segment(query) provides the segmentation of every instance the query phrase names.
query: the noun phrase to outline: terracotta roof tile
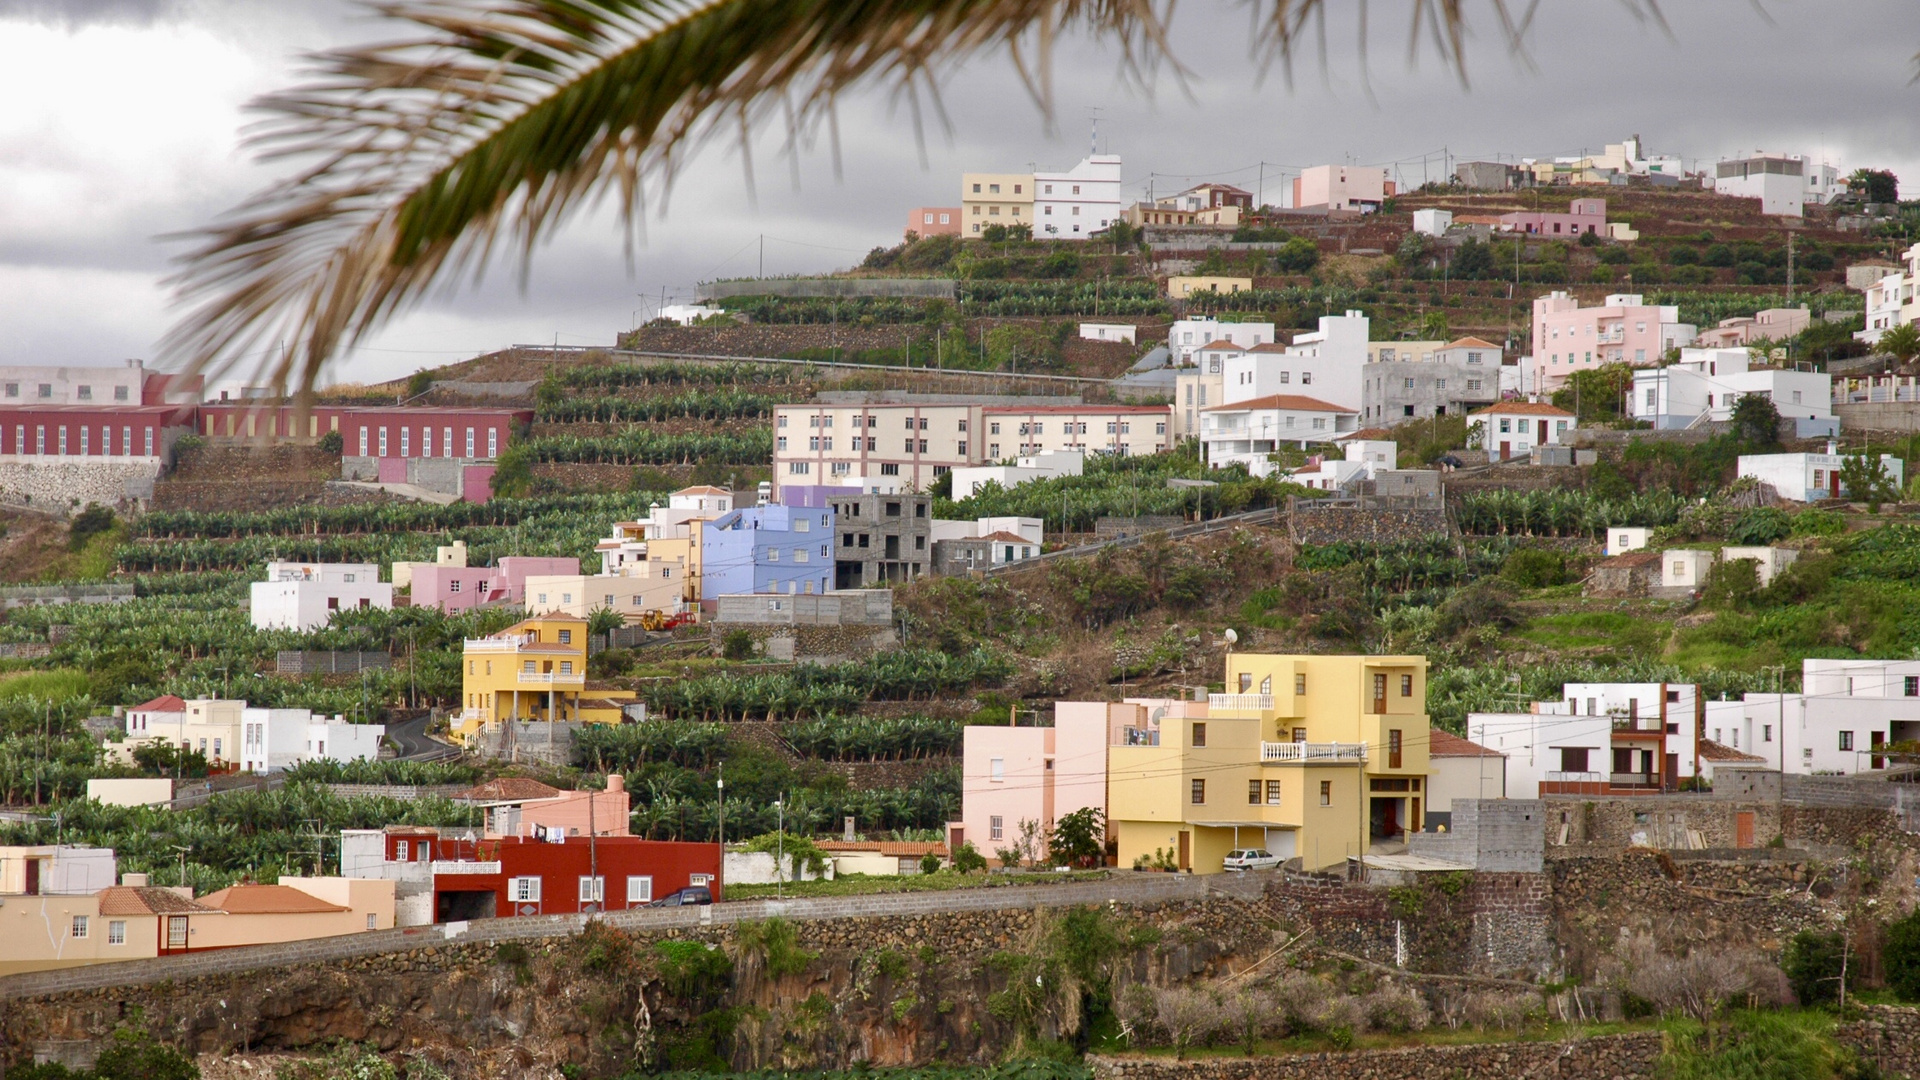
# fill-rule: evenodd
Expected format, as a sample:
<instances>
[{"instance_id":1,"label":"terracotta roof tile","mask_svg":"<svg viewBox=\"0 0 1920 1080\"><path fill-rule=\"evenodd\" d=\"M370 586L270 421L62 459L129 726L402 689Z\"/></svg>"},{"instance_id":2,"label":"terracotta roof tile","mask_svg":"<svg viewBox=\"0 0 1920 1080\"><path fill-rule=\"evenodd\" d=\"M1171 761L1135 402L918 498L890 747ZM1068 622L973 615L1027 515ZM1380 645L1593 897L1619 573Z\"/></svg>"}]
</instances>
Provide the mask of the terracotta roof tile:
<instances>
[{"instance_id":1,"label":"terracotta roof tile","mask_svg":"<svg viewBox=\"0 0 1920 1080\"><path fill-rule=\"evenodd\" d=\"M142 704L132 707L132 711L157 712L185 712L185 701L177 695L163 695Z\"/></svg>"},{"instance_id":2,"label":"terracotta roof tile","mask_svg":"<svg viewBox=\"0 0 1920 1080\"><path fill-rule=\"evenodd\" d=\"M1698 755L1702 760L1732 763L1739 762L1765 763L1766 758L1746 753L1712 740L1701 739L1698 746Z\"/></svg>"},{"instance_id":3,"label":"terracotta roof tile","mask_svg":"<svg viewBox=\"0 0 1920 1080\"><path fill-rule=\"evenodd\" d=\"M1032 545L1033 541L1029 539L1003 530L981 537L984 540L1016 543Z\"/></svg>"},{"instance_id":4,"label":"terracotta roof tile","mask_svg":"<svg viewBox=\"0 0 1920 1080\"><path fill-rule=\"evenodd\" d=\"M1630 568L1642 566L1657 566L1661 559L1663 552L1640 550L1604 559L1598 565L1603 568Z\"/></svg>"},{"instance_id":5,"label":"terracotta roof tile","mask_svg":"<svg viewBox=\"0 0 1920 1080\"><path fill-rule=\"evenodd\" d=\"M1499 349L1499 346L1476 337L1463 337L1447 344L1443 348L1449 349L1465 347L1470 348L1478 348Z\"/></svg>"},{"instance_id":6,"label":"terracotta roof tile","mask_svg":"<svg viewBox=\"0 0 1920 1080\"><path fill-rule=\"evenodd\" d=\"M112 886L102 890L98 895L100 915L104 916L184 913L210 913L216 910L181 895L170 888L145 886Z\"/></svg>"},{"instance_id":7,"label":"terracotta roof tile","mask_svg":"<svg viewBox=\"0 0 1920 1080\"><path fill-rule=\"evenodd\" d=\"M1264 409L1287 409L1311 412L1322 412L1351 415L1358 411L1338 406L1318 399L1299 395L1282 395L1269 396L1207 408L1201 411L1215 412L1232 411L1246 411Z\"/></svg>"},{"instance_id":8,"label":"terracotta roof tile","mask_svg":"<svg viewBox=\"0 0 1920 1080\"><path fill-rule=\"evenodd\" d=\"M351 909L328 902L290 886L257 884L241 884L211 893L200 899L205 906L233 914L298 914L343 912Z\"/></svg>"},{"instance_id":9,"label":"terracotta roof tile","mask_svg":"<svg viewBox=\"0 0 1920 1080\"><path fill-rule=\"evenodd\" d=\"M1434 727L1429 733L1429 757L1503 757L1504 755L1464 738Z\"/></svg>"},{"instance_id":10,"label":"terracotta roof tile","mask_svg":"<svg viewBox=\"0 0 1920 1080\"><path fill-rule=\"evenodd\" d=\"M859 841L818 841L816 845L823 851L832 854L876 853L883 855L918 857L930 853L945 857L948 853L945 843L934 842Z\"/></svg>"},{"instance_id":11,"label":"terracotta roof tile","mask_svg":"<svg viewBox=\"0 0 1920 1080\"><path fill-rule=\"evenodd\" d=\"M1515 415L1529 415L1573 418L1576 414L1544 402L1507 401L1475 411L1469 415L1476 416L1497 413Z\"/></svg>"}]
</instances>

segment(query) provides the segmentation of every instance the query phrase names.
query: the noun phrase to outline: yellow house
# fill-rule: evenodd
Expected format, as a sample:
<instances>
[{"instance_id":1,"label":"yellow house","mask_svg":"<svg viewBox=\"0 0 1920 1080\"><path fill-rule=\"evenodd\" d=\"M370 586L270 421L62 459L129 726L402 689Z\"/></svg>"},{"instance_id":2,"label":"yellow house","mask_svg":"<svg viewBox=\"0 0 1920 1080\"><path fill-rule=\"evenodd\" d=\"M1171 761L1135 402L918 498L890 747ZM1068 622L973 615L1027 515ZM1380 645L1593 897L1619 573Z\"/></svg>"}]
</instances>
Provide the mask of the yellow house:
<instances>
[{"instance_id":1,"label":"yellow house","mask_svg":"<svg viewBox=\"0 0 1920 1080\"><path fill-rule=\"evenodd\" d=\"M1424 703L1427 660L1420 656L1336 656L1231 654L1226 663L1226 693L1210 695L1205 711L1195 708L1109 740L1109 819L1117 840L1120 866L1163 850L1181 868L1203 873L1219 872L1225 855L1237 847L1261 847L1282 858L1297 858L1308 871L1333 866L1420 827L1428 760L1428 719Z\"/></svg>"},{"instance_id":2,"label":"yellow house","mask_svg":"<svg viewBox=\"0 0 1920 1080\"><path fill-rule=\"evenodd\" d=\"M1225 294L1252 291L1253 279L1249 277L1176 275L1168 279L1168 297L1174 299L1188 299L1196 293L1209 291Z\"/></svg>"},{"instance_id":3,"label":"yellow house","mask_svg":"<svg viewBox=\"0 0 1920 1080\"><path fill-rule=\"evenodd\" d=\"M463 711L454 719L452 734L466 739L509 720L617 723L622 719L620 701L635 696L629 690L588 690L586 684L588 624L584 618L552 611L517 623L487 638L465 639L463 651Z\"/></svg>"}]
</instances>

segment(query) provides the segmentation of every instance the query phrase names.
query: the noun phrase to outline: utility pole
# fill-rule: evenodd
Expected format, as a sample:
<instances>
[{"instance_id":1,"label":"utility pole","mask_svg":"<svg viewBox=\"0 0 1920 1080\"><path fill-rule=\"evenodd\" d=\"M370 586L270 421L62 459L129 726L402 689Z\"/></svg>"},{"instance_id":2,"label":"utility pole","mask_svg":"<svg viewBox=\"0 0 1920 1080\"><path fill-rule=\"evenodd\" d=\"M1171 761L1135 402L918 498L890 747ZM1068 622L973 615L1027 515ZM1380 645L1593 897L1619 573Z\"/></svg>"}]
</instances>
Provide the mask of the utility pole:
<instances>
[{"instance_id":1,"label":"utility pole","mask_svg":"<svg viewBox=\"0 0 1920 1080\"><path fill-rule=\"evenodd\" d=\"M782 898L785 871L784 862L784 792L782 798L776 800L775 804L777 815L776 848L776 899Z\"/></svg>"},{"instance_id":2,"label":"utility pole","mask_svg":"<svg viewBox=\"0 0 1920 1080\"><path fill-rule=\"evenodd\" d=\"M724 821L724 761L717 763L718 821L718 851L716 883L720 888L716 889L714 899L722 899L724 891Z\"/></svg>"},{"instance_id":3,"label":"utility pole","mask_svg":"<svg viewBox=\"0 0 1920 1080\"><path fill-rule=\"evenodd\" d=\"M1786 296L1786 305L1791 306L1794 293L1795 258L1796 252L1795 247L1796 235L1789 231L1788 238Z\"/></svg>"},{"instance_id":4,"label":"utility pole","mask_svg":"<svg viewBox=\"0 0 1920 1080\"><path fill-rule=\"evenodd\" d=\"M604 886L597 869L597 821L596 814L597 792L588 788L589 828L590 878L592 882L593 898L596 912L604 910Z\"/></svg>"}]
</instances>

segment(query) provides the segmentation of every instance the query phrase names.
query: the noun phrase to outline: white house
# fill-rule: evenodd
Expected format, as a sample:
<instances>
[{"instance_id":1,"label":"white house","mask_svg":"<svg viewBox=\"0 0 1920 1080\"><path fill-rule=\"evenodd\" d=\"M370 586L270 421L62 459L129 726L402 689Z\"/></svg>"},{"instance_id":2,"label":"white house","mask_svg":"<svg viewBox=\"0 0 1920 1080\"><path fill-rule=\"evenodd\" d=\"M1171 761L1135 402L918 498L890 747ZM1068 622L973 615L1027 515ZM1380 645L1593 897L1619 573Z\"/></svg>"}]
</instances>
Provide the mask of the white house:
<instances>
[{"instance_id":1,"label":"white house","mask_svg":"<svg viewBox=\"0 0 1920 1080\"><path fill-rule=\"evenodd\" d=\"M315 715L309 709L245 707L241 711L240 765L244 771L262 774L313 760L349 761L377 759L384 726L376 724L348 724L342 716Z\"/></svg>"},{"instance_id":2,"label":"white house","mask_svg":"<svg viewBox=\"0 0 1920 1080\"><path fill-rule=\"evenodd\" d=\"M1444 236L1450 227L1453 219L1452 211L1430 208L1413 211L1413 228L1416 233L1437 237Z\"/></svg>"},{"instance_id":3,"label":"white house","mask_svg":"<svg viewBox=\"0 0 1920 1080\"><path fill-rule=\"evenodd\" d=\"M1832 378L1824 372L1753 368L1749 351L1744 348L1690 349L1683 349L1679 361L1666 367L1636 370L1631 400L1633 416L1658 428L1687 428L1702 420L1729 422L1740 398L1755 394L1771 400L1780 416L1795 420L1797 437L1808 438L1836 435L1839 424L1832 411Z\"/></svg>"},{"instance_id":4,"label":"white house","mask_svg":"<svg viewBox=\"0 0 1920 1080\"><path fill-rule=\"evenodd\" d=\"M998 533L1010 533L1037 547L1043 542L1043 518L1005 516L990 516L971 521L934 519L930 520L930 542L982 538Z\"/></svg>"},{"instance_id":5,"label":"white house","mask_svg":"<svg viewBox=\"0 0 1920 1080\"><path fill-rule=\"evenodd\" d=\"M1503 799L1508 797L1507 772L1507 756L1436 727L1429 731L1429 751L1428 796L1424 817L1429 828L1446 824L1450 828L1454 801L1466 799Z\"/></svg>"},{"instance_id":6,"label":"white house","mask_svg":"<svg viewBox=\"0 0 1920 1080\"><path fill-rule=\"evenodd\" d=\"M969 498L984 485L993 483L1004 489L1010 489L1028 481L1083 475L1085 454L1079 451L1053 451L1016 457L1014 466L993 465L952 468L952 497L956 502Z\"/></svg>"},{"instance_id":7,"label":"white house","mask_svg":"<svg viewBox=\"0 0 1920 1080\"><path fill-rule=\"evenodd\" d=\"M1604 555L1611 557L1646 548L1649 544L1651 529L1644 527L1615 526L1608 529L1604 539Z\"/></svg>"},{"instance_id":8,"label":"white house","mask_svg":"<svg viewBox=\"0 0 1920 1080\"><path fill-rule=\"evenodd\" d=\"M1801 156L1757 153L1749 157L1721 160L1715 167L1712 187L1718 194L1759 199L1762 214L1801 217L1808 190L1807 161Z\"/></svg>"},{"instance_id":9,"label":"white house","mask_svg":"<svg viewBox=\"0 0 1920 1080\"><path fill-rule=\"evenodd\" d=\"M1467 720L1467 738L1473 743L1504 756L1506 763L1506 798L1533 799L1545 794L1605 794L1610 777L1613 721L1608 715L1563 715L1525 711L1521 713L1471 713Z\"/></svg>"},{"instance_id":10,"label":"white house","mask_svg":"<svg viewBox=\"0 0 1920 1080\"><path fill-rule=\"evenodd\" d=\"M1168 342L1175 364L1195 364L1195 353L1200 348L1216 341L1229 342L1244 349L1263 344L1271 344L1277 340L1275 324L1268 322L1224 322L1213 317L1176 320L1170 328Z\"/></svg>"},{"instance_id":11,"label":"white house","mask_svg":"<svg viewBox=\"0 0 1920 1080\"><path fill-rule=\"evenodd\" d=\"M1136 343L1137 327L1131 324L1087 323L1078 323L1078 336L1084 340L1124 342L1130 344Z\"/></svg>"},{"instance_id":12,"label":"white house","mask_svg":"<svg viewBox=\"0 0 1920 1080\"><path fill-rule=\"evenodd\" d=\"M1737 465L1739 477L1749 477L1771 486L1781 498L1801 502L1812 502L1850 494L1842 483L1840 471L1846 456L1832 452L1835 448L1830 444L1828 453L1792 453L1740 456ZM1881 463L1896 487L1904 488L1904 461L1893 455L1881 455Z\"/></svg>"},{"instance_id":13,"label":"white house","mask_svg":"<svg viewBox=\"0 0 1920 1080\"><path fill-rule=\"evenodd\" d=\"M307 631L325 626L335 611L368 608L391 609L393 585L379 581L376 564L299 563L275 561L267 563L265 580L251 585L251 622L256 629L288 629Z\"/></svg>"},{"instance_id":14,"label":"white house","mask_svg":"<svg viewBox=\"0 0 1920 1080\"><path fill-rule=\"evenodd\" d=\"M1474 743L1507 756L1507 797L1534 798L1542 794L1619 795L1671 791L1696 773L1695 736L1702 703L1697 685L1670 683L1565 683L1561 700L1535 702L1528 713L1470 714L1467 733Z\"/></svg>"},{"instance_id":15,"label":"white house","mask_svg":"<svg viewBox=\"0 0 1920 1080\"><path fill-rule=\"evenodd\" d=\"M1270 344L1255 346L1225 357L1222 374L1221 403L1229 405L1267 396L1296 394L1309 396L1358 414L1363 402L1365 369L1370 352L1370 320L1358 310L1349 310L1342 316L1321 316L1317 331L1297 335L1291 345Z\"/></svg>"},{"instance_id":16,"label":"white house","mask_svg":"<svg viewBox=\"0 0 1920 1080\"><path fill-rule=\"evenodd\" d=\"M1033 233L1035 239L1081 240L1105 229L1121 217L1122 160L1120 156L1094 154L1064 172L1036 172L1033 176Z\"/></svg>"},{"instance_id":17,"label":"white house","mask_svg":"<svg viewBox=\"0 0 1920 1080\"><path fill-rule=\"evenodd\" d=\"M1468 414L1468 444L1486 450L1491 460L1505 460L1528 457L1535 446L1560 445L1569 441L1570 434L1578 428L1574 413L1543 402L1508 401Z\"/></svg>"},{"instance_id":18,"label":"white house","mask_svg":"<svg viewBox=\"0 0 1920 1080\"><path fill-rule=\"evenodd\" d=\"M1271 474L1275 467L1267 458L1283 445L1332 440L1336 434L1357 429L1357 411L1303 395L1277 394L1204 409L1200 438L1204 460L1215 469L1237 464L1245 466L1251 475L1263 477Z\"/></svg>"},{"instance_id":19,"label":"white house","mask_svg":"<svg viewBox=\"0 0 1920 1080\"><path fill-rule=\"evenodd\" d=\"M1356 439L1343 440L1344 458L1326 458L1289 474L1283 479L1312 488L1335 491L1343 489L1348 483L1357 479L1376 479L1380 471L1397 469L1397 444L1390 440Z\"/></svg>"},{"instance_id":20,"label":"white house","mask_svg":"<svg viewBox=\"0 0 1920 1080\"><path fill-rule=\"evenodd\" d=\"M1715 560L1715 552L1693 549L1675 549L1662 552L1661 585L1666 588L1698 589L1703 587Z\"/></svg>"},{"instance_id":21,"label":"white house","mask_svg":"<svg viewBox=\"0 0 1920 1080\"><path fill-rule=\"evenodd\" d=\"M1763 546L1727 546L1721 550L1721 561L1749 559L1755 561L1759 584L1763 587L1771 583L1774 577L1798 559L1800 553L1797 549Z\"/></svg>"},{"instance_id":22,"label":"white house","mask_svg":"<svg viewBox=\"0 0 1920 1080\"><path fill-rule=\"evenodd\" d=\"M1026 560L1041 555L1041 544L1019 534L1004 531L991 533L981 538L989 543L990 566L1000 566Z\"/></svg>"},{"instance_id":23,"label":"white house","mask_svg":"<svg viewBox=\"0 0 1920 1080\"><path fill-rule=\"evenodd\" d=\"M1882 744L1920 737L1920 661L1871 659L1857 660L1810 659L1803 661L1801 693L1749 693L1739 702L1708 702L1704 737L1763 758L1773 768L1797 774L1850 774L1882 767L1886 762L1872 754Z\"/></svg>"}]
</instances>

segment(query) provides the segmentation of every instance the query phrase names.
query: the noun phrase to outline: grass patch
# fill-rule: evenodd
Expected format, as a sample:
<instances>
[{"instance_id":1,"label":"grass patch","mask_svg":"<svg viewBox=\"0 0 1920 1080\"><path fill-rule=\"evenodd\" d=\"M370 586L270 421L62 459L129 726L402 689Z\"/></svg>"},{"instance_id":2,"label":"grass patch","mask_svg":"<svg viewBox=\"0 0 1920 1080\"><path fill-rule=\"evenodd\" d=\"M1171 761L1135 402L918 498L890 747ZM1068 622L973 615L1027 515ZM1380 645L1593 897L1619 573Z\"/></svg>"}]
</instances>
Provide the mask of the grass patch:
<instances>
[{"instance_id":1,"label":"grass patch","mask_svg":"<svg viewBox=\"0 0 1920 1080\"><path fill-rule=\"evenodd\" d=\"M1518 1030L1459 1029L1433 1028L1423 1032L1398 1034L1375 1032L1356 1035L1344 1048L1323 1032L1303 1033L1260 1042L1256 1056L1296 1054L1343 1053L1364 1050L1381 1050L1428 1046L1450 1046L1521 1042L1560 1042L1651 1030L1659 1025L1652 1020L1581 1024L1537 1023ZM1212 1045L1188 1047L1187 1058L1245 1058L1244 1048L1234 1043L1224 1042ZM1153 1047L1121 1052L1126 1056L1171 1058L1176 1055L1172 1047Z\"/></svg>"},{"instance_id":2,"label":"grass patch","mask_svg":"<svg viewBox=\"0 0 1920 1080\"><path fill-rule=\"evenodd\" d=\"M896 876L845 875L830 881L789 882L778 891L785 897L831 897L1035 885L1046 885L1069 881L1104 880L1111 872L1101 870L1051 874L961 874L944 870L931 874ZM770 898L776 896L776 885L727 885L725 890L726 899L735 900Z\"/></svg>"},{"instance_id":3,"label":"grass patch","mask_svg":"<svg viewBox=\"0 0 1920 1080\"><path fill-rule=\"evenodd\" d=\"M87 675L79 670L65 668L41 671L0 672L0 700L11 700L30 696L57 702L85 695L90 690Z\"/></svg>"}]
</instances>

